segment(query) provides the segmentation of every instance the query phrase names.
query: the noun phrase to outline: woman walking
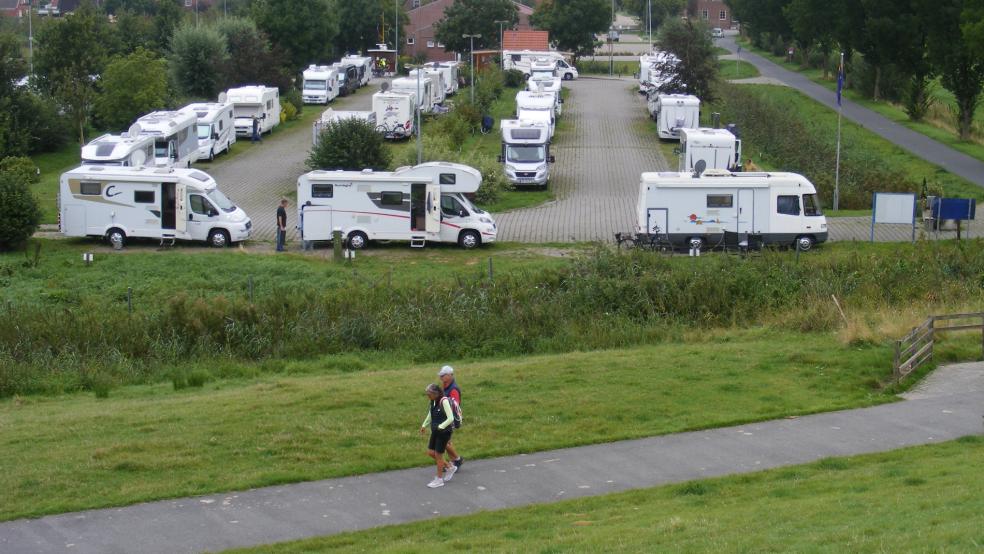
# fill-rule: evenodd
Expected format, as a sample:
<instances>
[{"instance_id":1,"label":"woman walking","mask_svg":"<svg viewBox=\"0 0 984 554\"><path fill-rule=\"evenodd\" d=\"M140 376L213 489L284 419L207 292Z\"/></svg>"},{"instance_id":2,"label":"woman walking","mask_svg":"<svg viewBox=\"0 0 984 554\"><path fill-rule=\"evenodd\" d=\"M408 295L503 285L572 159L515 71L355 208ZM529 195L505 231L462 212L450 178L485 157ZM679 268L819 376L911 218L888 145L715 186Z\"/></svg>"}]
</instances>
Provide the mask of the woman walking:
<instances>
[{"instance_id":1,"label":"woman walking","mask_svg":"<svg viewBox=\"0 0 984 554\"><path fill-rule=\"evenodd\" d=\"M441 390L436 384L431 384L426 387L425 391L430 401L428 413L420 428L420 434L424 434L425 430L430 427L431 433L428 445L427 455L436 461L436 476L427 486L431 488L441 487L446 482L451 480L457 468L452 463L444 461L444 454L453 432L454 417L450 403Z\"/></svg>"}]
</instances>

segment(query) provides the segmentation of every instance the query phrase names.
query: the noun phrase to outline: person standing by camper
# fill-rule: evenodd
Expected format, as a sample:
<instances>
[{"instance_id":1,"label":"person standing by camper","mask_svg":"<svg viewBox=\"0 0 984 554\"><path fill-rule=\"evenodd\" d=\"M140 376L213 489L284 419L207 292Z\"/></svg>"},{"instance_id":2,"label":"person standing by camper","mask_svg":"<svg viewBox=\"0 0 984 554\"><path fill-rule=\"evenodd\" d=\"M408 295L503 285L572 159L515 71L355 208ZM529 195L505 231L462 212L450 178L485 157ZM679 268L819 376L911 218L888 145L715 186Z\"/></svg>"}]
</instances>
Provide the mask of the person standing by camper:
<instances>
[{"instance_id":1,"label":"person standing by camper","mask_svg":"<svg viewBox=\"0 0 984 554\"><path fill-rule=\"evenodd\" d=\"M442 384L444 395L452 399L459 407L461 404L461 392L455 380L453 367L449 365L444 365L439 372L438 376ZM453 443L449 441L446 448L449 462L454 465L455 471L461 467L463 459L457 452L454 447Z\"/></svg>"},{"instance_id":2,"label":"person standing by camper","mask_svg":"<svg viewBox=\"0 0 984 554\"><path fill-rule=\"evenodd\" d=\"M262 140L259 123L259 118L253 115L252 122L252 129L251 142L262 142Z\"/></svg>"},{"instance_id":3,"label":"person standing by camper","mask_svg":"<svg viewBox=\"0 0 984 554\"><path fill-rule=\"evenodd\" d=\"M425 391L430 401L427 415L420 428L420 434L424 434L429 426L431 433L426 454L436 462L436 476L427 486L431 488L441 487L446 482L451 480L456 470L454 465L444 460L444 454L452 435L454 418L450 402L437 385L432 383L426 387Z\"/></svg>"},{"instance_id":4,"label":"person standing by camper","mask_svg":"<svg viewBox=\"0 0 984 554\"><path fill-rule=\"evenodd\" d=\"M284 198L281 200L280 205L277 209L277 226L276 251L281 252L285 250L287 217L286 208L288 205L288 200Z\"/></svg>"}]
</instances>

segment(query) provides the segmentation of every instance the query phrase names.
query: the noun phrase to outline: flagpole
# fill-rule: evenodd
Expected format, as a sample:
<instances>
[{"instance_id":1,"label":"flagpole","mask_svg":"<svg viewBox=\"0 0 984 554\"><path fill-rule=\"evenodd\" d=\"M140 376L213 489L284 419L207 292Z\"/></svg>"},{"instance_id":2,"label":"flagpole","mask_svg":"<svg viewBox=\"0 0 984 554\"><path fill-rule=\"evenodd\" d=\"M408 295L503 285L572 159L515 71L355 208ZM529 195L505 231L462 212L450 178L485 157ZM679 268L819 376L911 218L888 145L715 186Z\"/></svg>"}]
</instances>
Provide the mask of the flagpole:
<instances>
[{"instance_id":1,"label":"flagpole","mask_svg":"<svg viewBox=\"0 0 984 554\"><path fill-rule=\"evenodd\" d=\"M833 198L833 210L836 211L839 209L839 179L841 148L841 131L842 109L842 103L841 99L844 75L844 53L842 52L840 58L840 63L838 81L838 90L837 94L838 112L837 144L836 151L835 188Z\"/></svg>"}]
</instances>

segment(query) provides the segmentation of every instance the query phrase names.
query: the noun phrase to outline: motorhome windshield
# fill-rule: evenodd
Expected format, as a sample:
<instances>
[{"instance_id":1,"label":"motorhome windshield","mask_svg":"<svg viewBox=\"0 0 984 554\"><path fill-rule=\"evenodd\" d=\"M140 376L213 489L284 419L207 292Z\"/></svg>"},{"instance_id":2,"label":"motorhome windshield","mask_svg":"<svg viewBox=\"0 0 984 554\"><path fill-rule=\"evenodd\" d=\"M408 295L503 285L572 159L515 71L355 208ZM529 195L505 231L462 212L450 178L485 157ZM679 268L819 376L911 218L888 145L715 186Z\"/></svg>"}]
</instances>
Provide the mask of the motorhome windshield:
<instances>
[{"instance_id":1,"label":"motorhome windshield","mask_svg":"<svg viewBox=\"0 0 984 554\"><path fill-rule=\"evenodd\" d=\"M541 145L507 145L506 152L507 161L517 163L535 163L545 161L545 147Z\"/></svg>"},{"instance_id":2,"label":"motorhome windshield","mask_svg":"<svg viewBox=\"0 0 984 554\"><path fill-rule=\"evenodd\" d=\"M305 79L302 87L306 90L327 90L327 80L311 80Z\"/></svg>"},{"instance_id":3,"label":"motorhome windshield","mask_svg":"<svg viewBox=\"0 0 984 554\"><path fill-rule=\"evenodd\" d=\"M215 188L206 194L219 208L226 212L232 212L237 208L219 189Z\"/></svg>"},{"instance_id":4,"label":"motorhome windshield","mask_svg":"<svg viewBox=\"0 0 984 554\"><path fill-rule=\"evenodd\" d=\"M211 125L207 124L199 124L197 127L197 138L202 140L209 139L211 135Z\"/></svg>"},{"instance_id":5,"label":"motorhome windshield","mask_svg":"<svg viewBox=\"0 0 984 554\"><path fill-rule=\"evenodd\" d=\"M168 157L169 153L169 141L165 139L161 140L156 140L154 145L155 149L155 157L159 158L163 158Z\"/></svg>"},{"instance_id":6,"label":"motorhome windshield","mask_svg":"<svg viewBox=\"0 0 984 554\"><path fill-rule=\"evenodd\" d=\"M821 216L823 215L818 198L817 194L804 194L803 196L804 216Z\"/></svg>"},{"instance_id":7,"label":"motorhome windshield","mask_svg":"<svg viewBox=\"0 0 984 554\"><path fill-rule=\"evenodd\" d=\"M262 113L262 106L259 104L237 104L234 108L234 117L244 117L249 118L261 115Z\"/></svg>"},{"instance_id":8,"label":"motorhome windshield","mask_svg":"<svg viewBox=\"0 0 984 554\"><path fill-rule=\"evenodd\" d=\"M455 196L467 209L472 212L476 214L485 214L486 212L481 209L477 207L464 195L459 194Z\"/></svg>"}]
</instances>

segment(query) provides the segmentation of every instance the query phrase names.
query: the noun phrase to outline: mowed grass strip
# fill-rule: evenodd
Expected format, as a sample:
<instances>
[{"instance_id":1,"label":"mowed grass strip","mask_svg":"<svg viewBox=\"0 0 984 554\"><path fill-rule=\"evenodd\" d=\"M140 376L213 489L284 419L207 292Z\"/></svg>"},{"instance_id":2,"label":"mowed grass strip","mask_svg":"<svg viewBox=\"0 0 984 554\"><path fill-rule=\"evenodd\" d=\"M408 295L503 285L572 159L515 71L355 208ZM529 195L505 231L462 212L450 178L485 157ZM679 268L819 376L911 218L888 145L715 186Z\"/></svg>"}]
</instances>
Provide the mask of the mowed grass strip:
<instances>
[{"instance_id":1,"label":"mowed grass strip","mask_svg":"<svg viewBox=\"0 0 984 554\"><path fill-rule=\"evenodd\" d=\"M719 60L718 65L720 78L726 80L746 79L757 77L761 74L756 67L750 63L745 61L725 60Z\"/></svg>"},{"instance_id":2,"label":"mowed grass strip","mask_svg":"<svg viewBox=\"0 0 984 554\"><path fill-rule=\"evenodd\" d=\"M424 442L416 433L427 407L423 387L436 379L436 366L366 371L355 357L330 373L316 361L285 363L283 376L252 381L215 381L202 389L174 391L170 385L123 387L102 400L86 394L57 397L15 397L0 404L0 520L192 495L427 465ZM842 347L834 335L801 335L754 330L712 333L688 343L455 364L464 394L465 427L455 442L467 458L483 458L640 437L888 402L893 397L877 390L878 381L886 377L891 356L888 347Z\"/></svg>"},{"instance_id":3,"label":"mowed grass strip","mask_svg":"<svg viewBox=\"0 0 984 554\"><path fill-rule=\"evenodd\" d=\"M984 438L967 437L950 442L858 457L825 459L816 463L739 476L693 482L542 505L447 518L234 551L241 553L295 554L317 552L431 552L436 544L449 551L512 552L831 552L980 552L984 547L984 482L979 475L984 454Z\"/></svg>"}]
</instances>

